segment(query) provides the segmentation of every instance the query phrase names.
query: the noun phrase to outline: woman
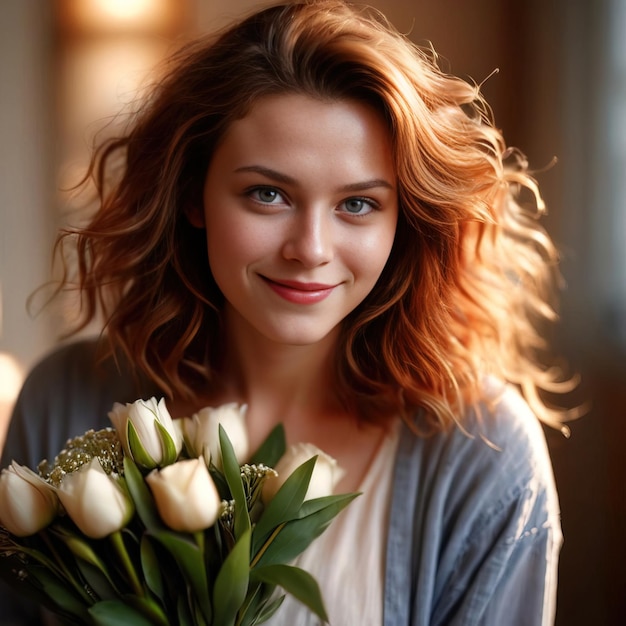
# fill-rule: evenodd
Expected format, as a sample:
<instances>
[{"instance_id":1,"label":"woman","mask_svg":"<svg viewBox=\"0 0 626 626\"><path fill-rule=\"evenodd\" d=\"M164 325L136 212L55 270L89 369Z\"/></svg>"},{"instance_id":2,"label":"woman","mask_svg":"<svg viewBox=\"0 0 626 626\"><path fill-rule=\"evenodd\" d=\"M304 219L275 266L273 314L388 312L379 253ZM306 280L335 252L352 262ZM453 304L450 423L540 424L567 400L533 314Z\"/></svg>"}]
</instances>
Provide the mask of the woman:
<instances>
[{"instance_id":1,"label":"woman","mask_svg":"<svg viewBox=\"0 0 626 626\"><path fill-rule=\"evenodd\" d=\"M441 73L430 54L415 48L373 11L330 0L268 7L213 37L201 39L179 51L124 135L100 148L90 169L99 191L99 207L87 227L62 233L59 244L75 243L85 325L102 313L109 358L96 369L93 344L69 345L37 367L24 387L8 437L4 458L31 464L58 451L66 438L104 421L111 404L160 391L175 417L229 401L245 402L252 448L280 421L290 442L310 441L335 457L346 472L338 489L364 493L303 556L300 563L319 579L332 624L549 624L553 620L557 558L561 540L557 498L542 431L528 404L546 421L554 417L541 402L538 389L555 387L554 372L540 367L538 324L553 316L549 301L557 252L535 219L543 206L523 158L505 147L477 87ZM315 624L304 608L287 602L272 624ZM537 212L522 208L515 198L523 188L535 195ZM32 424L43 417L47 432L33 432Z\"/></svg>"}]
</instances>

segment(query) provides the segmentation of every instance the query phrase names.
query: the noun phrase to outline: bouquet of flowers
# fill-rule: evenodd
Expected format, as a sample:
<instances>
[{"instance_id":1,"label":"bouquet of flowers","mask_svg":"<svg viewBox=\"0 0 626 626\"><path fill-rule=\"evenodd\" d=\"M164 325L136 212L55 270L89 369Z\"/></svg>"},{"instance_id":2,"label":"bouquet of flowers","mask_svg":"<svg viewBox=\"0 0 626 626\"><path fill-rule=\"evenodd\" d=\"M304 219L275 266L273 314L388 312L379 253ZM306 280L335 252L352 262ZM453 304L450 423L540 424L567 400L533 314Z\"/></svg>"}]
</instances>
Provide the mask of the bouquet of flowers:
<instances>
[{"instance_id":1,"label":"bouquet of flowers","mask_svg":"<svg viewBox=\"0 0 626 626\"><path fill-rule=\"evenodd\" d=\"M309 573L290 564L358 494L331 495L340 473L334 460L308 444L286 449L284 432L280 424L247 462L248 445L244 421L246 407L233 404L203 409L191 418L172 420L163 400L153 398L124 405L116 403L109 414L114 428L88 432L69 441L52 464L42 460L36 472L14 462L0 474L0 576L62 617L64 624L118 625L251 626L265 622L278 610L285 596L278 588L293 595L326 622L327 618L318 584Z\"/></svg>"}]
</instances>

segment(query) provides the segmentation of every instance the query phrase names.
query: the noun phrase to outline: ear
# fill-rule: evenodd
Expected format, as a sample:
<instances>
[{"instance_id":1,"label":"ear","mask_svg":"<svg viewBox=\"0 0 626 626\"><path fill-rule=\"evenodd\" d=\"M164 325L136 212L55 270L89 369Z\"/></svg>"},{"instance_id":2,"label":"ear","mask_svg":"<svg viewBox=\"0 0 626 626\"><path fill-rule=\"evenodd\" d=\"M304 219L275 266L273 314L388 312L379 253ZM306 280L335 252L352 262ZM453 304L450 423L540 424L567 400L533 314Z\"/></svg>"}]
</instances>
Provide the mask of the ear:
<instances>
[{"instance_id":1,"label":"ear","mask_svg":"<svg viewBox=\"0 0 626 626\"><path fill-rule=\"evenodd\" d=\"M203 229L205 228L205 219L203 207L195 205L190 207L185 210L186 217L191 225L196 228Z\"/></svg>"}]
</instances>

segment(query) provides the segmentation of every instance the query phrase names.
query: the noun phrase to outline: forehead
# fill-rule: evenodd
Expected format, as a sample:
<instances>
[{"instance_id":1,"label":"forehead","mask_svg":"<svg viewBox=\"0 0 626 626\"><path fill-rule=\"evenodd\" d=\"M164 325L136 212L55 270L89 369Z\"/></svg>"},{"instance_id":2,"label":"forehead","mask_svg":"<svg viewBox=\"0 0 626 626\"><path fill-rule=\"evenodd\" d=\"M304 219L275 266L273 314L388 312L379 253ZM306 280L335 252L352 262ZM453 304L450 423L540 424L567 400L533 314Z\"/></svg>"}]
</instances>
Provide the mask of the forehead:
<instances>
[{"instance_id":1,"label":"forehead","mask_svg":"<svg viewBox=\"0 0 626 626\"><path fill-rule=\"evenodd\" d=\"M233 121L226 130L214 154L214 158L228 155L243 158L247 153L251 158L278 159L288 162L291 157L302 160L319 158L321 153L330 159L340 154L345 158L359 157L361 163L369 167L389 169L391 162L391 137L384 116L368 103L351 98L333 99L323 99L301 94L284 94L263 96L254 103L245 116Z\"/></svg>"},{"instance_id":2,"label":"forehead","mask_svg":"<svg viewBox=\"0 0 626 626\"><path fill-rule=\"evenodd\" d=\"M341 116L345 118L358 116L366 118L370 121L376 120L376 123L384 125L384 118L372 104L356 98L348 97L342 97L334 98L310 95L296 92L285 92L287 93L270 94L259 97L241 117L233 123L242 120L276 116L284 120L298 118L306 123L308 117L310 124L314 120L310 118L328 120L333 117L338 120Z\"/></svg>"}]
</instances>

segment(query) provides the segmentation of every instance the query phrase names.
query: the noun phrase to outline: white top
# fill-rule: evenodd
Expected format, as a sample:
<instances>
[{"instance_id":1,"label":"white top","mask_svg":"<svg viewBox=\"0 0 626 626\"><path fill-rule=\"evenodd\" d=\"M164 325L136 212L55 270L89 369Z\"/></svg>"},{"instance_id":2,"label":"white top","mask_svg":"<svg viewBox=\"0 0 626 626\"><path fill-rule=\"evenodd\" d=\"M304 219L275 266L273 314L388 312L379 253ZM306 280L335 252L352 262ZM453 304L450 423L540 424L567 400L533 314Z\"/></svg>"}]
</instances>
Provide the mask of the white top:
<instances>
[{"instance_id":1,"label":"white top","mask_svg":"<svg viewBox=\"0 0 626 626\"><path fill-rule=\"evenodd\" d=\"M399 428L392 428L381 444L373 461L358 490L362 494L334 519L327 530L310 545L296 560L293 564L309 572L318 581L331 626L381 626L383 618L383 597L386 542L393 471ZM318 626L323 623L303 605L288 594L278 612L267 622L268 626Z\"/></svg>"}]
</instances>

